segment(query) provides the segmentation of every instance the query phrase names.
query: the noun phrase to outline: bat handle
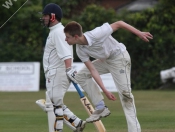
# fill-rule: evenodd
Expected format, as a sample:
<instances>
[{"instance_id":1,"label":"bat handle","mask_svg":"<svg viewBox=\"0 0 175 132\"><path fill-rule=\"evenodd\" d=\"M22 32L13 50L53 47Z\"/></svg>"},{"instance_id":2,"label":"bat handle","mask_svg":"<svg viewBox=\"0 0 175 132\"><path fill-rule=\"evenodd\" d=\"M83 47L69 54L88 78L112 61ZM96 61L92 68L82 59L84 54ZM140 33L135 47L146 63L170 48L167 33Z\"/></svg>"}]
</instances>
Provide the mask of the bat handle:
<instances>
[{"instance_id":1,"label":"bat handle","mask_svg":"<svg viewBox=\"0 0 175 132\"><path fill-rule=\"evenodd\" d=\"M82 98L84 97L84 95L77 84L72 81L72 82L78 93L81 99Z\"/></svg>"}]
</instances>

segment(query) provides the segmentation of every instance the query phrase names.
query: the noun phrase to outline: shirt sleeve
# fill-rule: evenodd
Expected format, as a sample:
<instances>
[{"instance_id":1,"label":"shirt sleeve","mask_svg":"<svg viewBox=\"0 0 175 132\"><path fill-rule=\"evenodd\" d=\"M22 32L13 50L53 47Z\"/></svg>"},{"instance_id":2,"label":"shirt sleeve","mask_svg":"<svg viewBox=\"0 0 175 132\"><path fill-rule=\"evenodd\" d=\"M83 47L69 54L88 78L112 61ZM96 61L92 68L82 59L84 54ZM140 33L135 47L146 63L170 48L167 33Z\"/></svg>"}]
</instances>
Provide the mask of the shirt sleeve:
<instances>
[{"instance_id":1,"label":"shirt sleeve","mask_svg":"<svg viewBox=\"0 0 175 132\"><path fill-rule=\"evenodd\" d=\"M57 53L61 60L63 61L67 59L72 58L73 55L72 46L69 45L65 40L65 34L61 31L57 30L59 31L55 31L53 38L54 43L57 51Z\"/></svg>"},{"instance_id":2,"label":"shirt sleeve","mask_svg":"<svg viewBox=\"0 0 175 132\"><path fill-rule=\"evenodd\" d=\"M94 29L90 31L89 32L89 36L90 34L91 38L93 38L99 41L99 40L103 42L104 40L110 36L113 32L112 27L108 24L110 23L104 23L102 26L98 27L97 27Z\"/></svg>"}]
</instances>

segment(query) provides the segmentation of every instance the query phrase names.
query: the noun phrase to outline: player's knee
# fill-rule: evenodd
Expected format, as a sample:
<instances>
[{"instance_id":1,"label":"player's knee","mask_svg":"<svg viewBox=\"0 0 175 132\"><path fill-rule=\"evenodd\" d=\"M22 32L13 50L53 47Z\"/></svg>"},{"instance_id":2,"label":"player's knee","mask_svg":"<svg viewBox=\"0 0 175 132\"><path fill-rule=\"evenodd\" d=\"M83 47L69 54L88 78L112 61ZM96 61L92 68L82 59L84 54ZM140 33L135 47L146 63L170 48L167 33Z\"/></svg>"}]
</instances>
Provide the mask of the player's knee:
<instances>
[{"instance_id":1,"label":"player's knee","mask_svg":"<svg viewBox=\"0 0 175 132\"><path fill-rule=\"evenodd\" d=\"M61 121L62 123L63 119L63 113L62 106L54 106L54 111L56 118L56 122L57 122Z\"/></svg>"},{"instance_id":2,"label":"player's knee","mask_svg":"<svg viewBox=\"0 0 175 132\"><path fill-rule=\"evenodd\" d=\"M53 100L53 105L55 106L62 107L63 103L63 98L54 97Z\"/></svg>"},{"instance_id":3,"label":"player's knee","mask_svg":"<svg viewBox=\"0 0 175 132\"><path fill-rule=\"evenodd\" d=\"M54 106L54 112L56 116L58 119L56 120L63 120L63 111L62 106Z\"/></svg>"},{"instance_id":4,"label":"player's knee","mask_svg":"<svg viewBox=\"0 0 175 132\"><path fill-rule=\"evenodd\" d=\"M133 102L133 94L129 91L123 91L122 94L122 98L124 102Z\"/></svg>"},{"instance_id":5,"label":"player's knee","mask_svg":"<svg viewBox=\"0 0 175 132\"><path fill-rule=\"evenodd\" d=\"M55 123L54 127L55 125L55 131L58 131L63 129L63 113L62 106L54 106L54 111L56 118Z\"/></svg>"},{"instance_id":6,"label":"player's knee","mask_svg":"<svg viewBox=\"0 0 175 132\"><path fill-rule=\"evenodd\" d=\"M84 80L91 78L92 78L91 74L89 73L84 72L84 71L81 70L76 74L75 79L80 82L84 82Z\"/></svg>"}]
</instances>

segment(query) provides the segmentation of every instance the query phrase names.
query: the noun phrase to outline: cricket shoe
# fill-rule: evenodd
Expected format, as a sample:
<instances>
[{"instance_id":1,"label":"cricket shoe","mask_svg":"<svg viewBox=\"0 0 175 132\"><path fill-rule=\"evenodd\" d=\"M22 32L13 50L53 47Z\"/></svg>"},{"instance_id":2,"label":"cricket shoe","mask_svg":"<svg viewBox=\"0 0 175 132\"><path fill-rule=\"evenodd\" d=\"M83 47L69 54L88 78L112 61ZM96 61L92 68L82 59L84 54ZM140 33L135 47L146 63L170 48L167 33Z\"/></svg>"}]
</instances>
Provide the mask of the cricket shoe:
<instances>
[{"instance_id":1,"label":"cricket shoe","mask_svg":"<svg viewBox=\"0 0 175 132\"><path fill-rule=\"evenodd\" d=\"M100 120L100 118L109 116L110 114L110 113L109 109L105 106L102 110L95 110L90 117L86 119L86 122L90 123L93 122Z\"/></svg>"},{"instance_id":2,"label":"cricket shoe","mask_svg":"<svg viewBox=\"0 0 175 132\"><path fill-rule=\"evenodd\" d=\"M84 129L86 124L86 121L83 121L81 120L78 126L77 126L75 131L73 132L83 132Z\"/></svg>"}]
</instances>

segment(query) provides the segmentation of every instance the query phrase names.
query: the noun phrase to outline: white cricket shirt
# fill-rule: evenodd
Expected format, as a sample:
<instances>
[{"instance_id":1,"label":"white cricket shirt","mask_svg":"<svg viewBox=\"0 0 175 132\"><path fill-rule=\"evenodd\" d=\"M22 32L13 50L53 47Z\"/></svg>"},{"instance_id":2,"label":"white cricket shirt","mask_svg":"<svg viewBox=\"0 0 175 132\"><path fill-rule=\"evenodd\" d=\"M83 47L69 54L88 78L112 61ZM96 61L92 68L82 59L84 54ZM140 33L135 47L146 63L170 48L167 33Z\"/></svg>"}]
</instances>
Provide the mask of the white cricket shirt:
<instances>
[{"instance_id":1,"label":"white cricket shirt","mask_svg":"<svg viewBox=\"0 0 175 132\"><path fill-rule=\"evenodd\" d=\"M84 33L84 35L86 38L88 42L88 45L81 45L77 44L76 46L76 50L78 57L82 60L80 61L85 62L89 60L89 57L92 57L98 59L106 59L111 55L114 53L117 55L118 53L119 55L122 50L122 52L126 50L126 48L124 44L120 43L110 35L113 33L113 30L109 24L110 23L104 23L103 25L92 30Z\"/></svg>"},{"instance_id":2,"label":"white cricket shirt","mask_svg":"<svg viewBox=\"0 0 175 132\"><path fill-rule=\"evenodd\" d=\"M52 69L61 68L65 68L65 65L64 60L71 58L73 58L73 53L72 46L71 46L65 41L65 37L66 39L63 29L64 31L64 26L60 23L57 24L51 27L49 27L50 31L48 36L47 39L44 51L43 60L43 65L45 74L48 70Z\"/></svg>"}]
</instances>

